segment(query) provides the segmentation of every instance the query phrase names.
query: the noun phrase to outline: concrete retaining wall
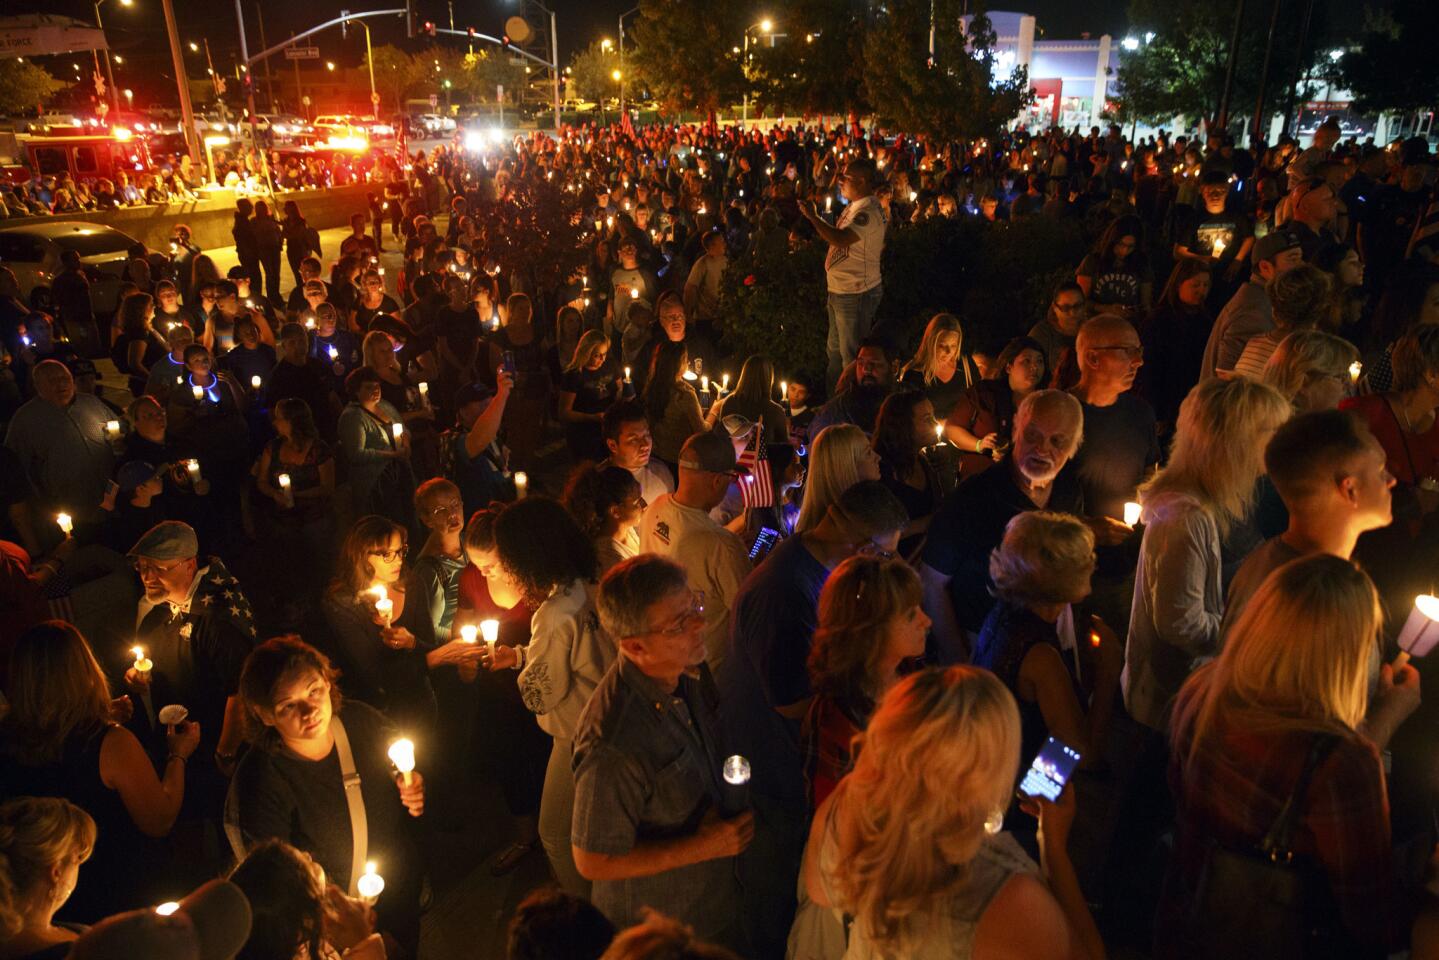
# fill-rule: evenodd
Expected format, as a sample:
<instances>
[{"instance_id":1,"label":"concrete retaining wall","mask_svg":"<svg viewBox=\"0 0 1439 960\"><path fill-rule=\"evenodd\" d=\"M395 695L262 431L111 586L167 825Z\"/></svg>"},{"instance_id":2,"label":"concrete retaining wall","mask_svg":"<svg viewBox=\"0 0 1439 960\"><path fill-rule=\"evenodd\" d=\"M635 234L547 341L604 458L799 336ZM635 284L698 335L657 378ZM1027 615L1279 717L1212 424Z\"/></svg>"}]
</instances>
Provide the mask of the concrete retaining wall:
<instances>
[{"instance_id":1,"label":"concrete retaining wall","mask_svg":"<svg viewBox=\"0 0 1439 960\"><path fill-rule=\"evenodd\" d=\"M204 250L234 245L231 230L236 195L232 190L208 191L208 198L188 203L122 208L111 211L84 211L47 217L0 219L0 227L14 227L28 224L65 221L105 224L134 237L153 250L167 251L173 225L182 222L190 227L194 241ZM279 193L274 197L273 212L278 219L285 200L295 200L308 223L319 230L348 226L350 214L367 211L366 194L382 190L379 184L356 184L321 190L307 190Z\"/></svg>"}]
</instances>

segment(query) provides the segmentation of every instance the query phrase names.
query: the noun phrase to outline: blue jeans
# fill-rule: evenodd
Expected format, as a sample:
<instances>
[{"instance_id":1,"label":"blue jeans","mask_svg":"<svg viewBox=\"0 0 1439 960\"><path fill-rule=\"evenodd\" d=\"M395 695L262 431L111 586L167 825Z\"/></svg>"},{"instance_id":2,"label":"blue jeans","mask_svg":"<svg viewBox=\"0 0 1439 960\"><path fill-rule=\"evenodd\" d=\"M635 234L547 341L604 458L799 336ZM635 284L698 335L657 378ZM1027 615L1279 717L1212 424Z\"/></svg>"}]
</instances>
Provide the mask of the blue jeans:
<instances>
[{"instance_id":1,"label":"blue jeans","mask_svg":"<svg viewBox=\"0 0 1439 960\"><path fill-rule=\"evenodd\" d=\"M849 294L830 292L827 299L828 328L827 345L827 385L832 389L845 367L855 359L861 341L871 332L884 289L880 284L863 293Z\"/></svg>"}]
</instances>

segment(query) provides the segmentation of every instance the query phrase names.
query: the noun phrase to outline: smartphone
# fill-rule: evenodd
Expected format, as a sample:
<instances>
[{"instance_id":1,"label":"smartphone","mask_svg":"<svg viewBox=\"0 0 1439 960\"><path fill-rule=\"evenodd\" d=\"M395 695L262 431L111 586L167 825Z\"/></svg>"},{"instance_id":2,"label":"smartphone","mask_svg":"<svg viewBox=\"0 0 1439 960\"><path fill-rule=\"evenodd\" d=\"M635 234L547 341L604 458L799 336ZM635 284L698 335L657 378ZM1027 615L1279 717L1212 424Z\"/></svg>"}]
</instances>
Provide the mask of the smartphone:
<instances>
[{"instance_id":1,"label":"smartphone","mask_svg":"<svg viewBox=\"0 0 1439 960\"><path fill-rule=\"evenodd\" d=\"M512 375L516 374L516 368L514 352L511 350L506 350L502 352L502 361L501 366L504 371Z\"/></svg>"},{"instance_id":2,"label":"smartphone","mask_svg":"<svg viewBox=\"0 0 1439 960\"><path fill-rule=\"evenodd\" d=\"M767 527L762 527L749 552L749 560L757 562L762 559L773 549L779 538L779 534L777 530Z\"/></svg>"},{"instance_id":3,"label":"smartphone","mask_svg":"<svg viewBox=\"0 0 1439 960\"><path fill-rule=\"evenodd\" d=\"M1081 758L1078 751L1051 736L1037 754L1018 787L1019 795L1027 797L1043 797L1052 802L1057 800Z\"/></svg>"}]
</instances>

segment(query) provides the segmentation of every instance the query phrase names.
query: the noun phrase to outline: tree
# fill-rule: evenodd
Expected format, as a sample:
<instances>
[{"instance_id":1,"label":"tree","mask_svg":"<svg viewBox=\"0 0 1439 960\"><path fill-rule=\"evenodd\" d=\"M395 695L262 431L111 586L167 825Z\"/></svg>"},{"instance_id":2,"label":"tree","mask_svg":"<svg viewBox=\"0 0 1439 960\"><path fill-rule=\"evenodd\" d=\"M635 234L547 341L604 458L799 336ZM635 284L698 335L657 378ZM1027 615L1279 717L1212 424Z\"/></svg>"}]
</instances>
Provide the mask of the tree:
<instances>
[{"instance_id":1,"label":"tree","mask_svg":"<svg viewBox=\"0 0 1439 960\"><path fill-rule=\"evenodd\" d=\"M741 43L747 20L736 3L704 4L688 0L640 0L640 12L631 31L635 43L632 55L627 45L627 63L638 81L648 88L666 110L677 113L683 110L710 112L739 99L745 87L739 57L731 51Z\"/></svg>"},{"instance_id":2,"label":"tree","mask_svg":"<svg viewBox=\"0 0 1439 960\"><path fill-rule=\"evenodd\" d=\"M784 22L778 26L786 36L771 48L765 43L750 47L753 57L749 71L753 94L767 105L779 110L813 114L858 114L867 112L864 47L872 5L864 0L795 0L784 12Z\"/></svg>"},{"instance_id":3,"label":"tree","mask_svg":"<svg viewBox=\"0 0 1439 960\"><path fill-rule=\"evenodd\" d=\"M619 58L616 52L606 49L598 42L594 42L575 54L570 65L570 83L575 96L581 99L599 102L617 94L618 86L613 77L613 71L619 69Z\"/></svg>"},{"instance_id":4,"label":"tree","mask_svg":"<svg viewBox=\"0 0 1439 960\"><path fill-rule=\"evenodd\" d=\"M42 67L20 59L0 59L0 113L18 113L38 108L67 85L54 77Z\"/></svg>"},{"instance_id":5,"label":"tree","mask_svg":"<svg viewBox=\"0 0 1439 960\"><path fill-rule=\"evenodd\" d=\"M396 111L403 111L404 101L416 83L417 63L411 55L392 45L381 45L373 49L372 57L376 89L382 93L382 97L394 102Z\"/></svg>"},{"instance_id":6,"label":"tree","mask_svg":"<svg viewBox=\"0 0 1439 960\"><path fill-rule=\"evenodd\" d=\"M1432 0L1395 0L1389 12L1377 12L1366 8L1364 24L1356 46L1345 51L1331 69L1338 84L1355 94L1355 107L1364 114L1384 111L1411 112L1434 107L1439 101L1439 72L1435 68L1432 48L1425 39L1432 36Z\"/></svg>"},{"instance_id":7,"label":"tree","mask_svg":"<svg viewBox=\"0 0 1439 960\"><path fill-rule=\"evenodd\" d=\"M912 134L923 134L941 140L970 139L994 134L1021 112L1033 98L1026 69L1018 68L1006 79L994 78L996 37L989 19L980 11L964 22L962 18L962 0L891 0L865 39L865 87L868 100L880 122ZM932 60L930 54L931 28L934 36Z\"/></svg>"},{"instance_id":8,"label":"tree","mask_svg":"<svg viewBox=\"0 0 1439 960\"><path fill-rule=\"evenodd\" d=\"M463 93L480 102L492 102L496 98L497 87L504 86L506 103L516 103L522 95L525 86L528 82L526 69L515 64L510 55L497 49L483 49L465 54L462 60L462 76L458 85Z\"/></svg>"}]
</instances>

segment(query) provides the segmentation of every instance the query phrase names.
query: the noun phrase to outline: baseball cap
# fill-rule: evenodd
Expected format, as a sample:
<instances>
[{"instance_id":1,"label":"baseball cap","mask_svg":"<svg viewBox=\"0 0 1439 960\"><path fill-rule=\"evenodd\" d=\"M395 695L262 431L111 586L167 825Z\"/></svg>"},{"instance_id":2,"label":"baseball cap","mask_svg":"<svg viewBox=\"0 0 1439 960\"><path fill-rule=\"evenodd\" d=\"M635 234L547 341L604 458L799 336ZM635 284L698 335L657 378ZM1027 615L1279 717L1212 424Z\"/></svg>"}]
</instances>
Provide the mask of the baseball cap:
<instances>
[{"instance_id":1,"label":"baseball cap","mask_svg":"<svg viewBox=\"0 0 1439 960\"><path fill-rule=\"evenodd\" d=\"M1255 242L1252 259L1256 263L1263 260L1270 260L1288 250L1297 248L1301 246L1297 236L1287 230L1275 230Z\"/></svg>"},{"instance_id":2,"label":"baseball cap","mask_svg":"<svg viewBox=\"0 0 1439 960\"><path fill-rule=\"evenodd\" d=\"M163 473L150 463L136 460L125 463L118 472L116 480L122 492L128 494Z\"/></svg>"},{"instance_id":3,"label":"baseball cap","mask_svg":"<svg viewBox=\"0 0 1439 960\"><path fill-rule=\"evenodd\" d=\"M73 377L97 376L97 370L95 365L91 360L80 357L73 357L68 360L67 364Z\"/></svg>"},{"instance_id":4,"label":"baseball cap","mask_svg":"<svg viewBox=\"0 0 1439 960\"><path fill-rule=\"evenodd\" d=\"M736 474L736 456L733 445L728 436L720 433L706 431L692 435L685 443L680 453L678 464L680 468L723 474Z\"/></svg>"},{"instance_id":5,"label":"baseball cap","mask_svg":"<svg viewBox=\"0 0 1439 960\"><path fill-rule=\"evenodd\" d=\"M171 912L162 913L160 908L145 908L111 916L96 924L75 941L69 956L73 960L230 960L244 947L250 935L252 916L248 900L238 886L226 880L216 879L202 885L178 903Z\"/></svg>"},{"instance_id":6,"label":"baseball cap","mask_svg":"<svg viewBox=\"0 0 1439 960\"><path fill-rule=\"evenodd\" d=\"M189 559L198 555L198 541L194 530L187 524L180 521L163 521L142 535L128 554L130 556L162 561Z\"/></svg>"},{"instance_id":7,"label":"baseball cap","mask_svg":"<svg viewBox=\"0 0 1439 960\"><path fill-rule=\"evenodd\" d=\"M754 425L752 421L740 414L731 414L723 417L721 422L731 439L746 436L752 431Z\"/></svg>"},{"instance_id":8,"label":"baseball cap","mask_svg":"<svg viewBox=\"0 0 1439 960\"><path fill-rule=\"evenodd\" d=\"M455 394L454 405L456 409L460 408L472 403L489 401L495 395L493 390L481 382L471 382L460 387Z\"/></svg>"}]
</instances>

